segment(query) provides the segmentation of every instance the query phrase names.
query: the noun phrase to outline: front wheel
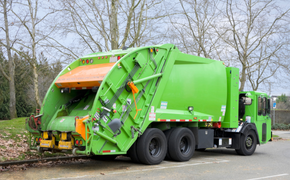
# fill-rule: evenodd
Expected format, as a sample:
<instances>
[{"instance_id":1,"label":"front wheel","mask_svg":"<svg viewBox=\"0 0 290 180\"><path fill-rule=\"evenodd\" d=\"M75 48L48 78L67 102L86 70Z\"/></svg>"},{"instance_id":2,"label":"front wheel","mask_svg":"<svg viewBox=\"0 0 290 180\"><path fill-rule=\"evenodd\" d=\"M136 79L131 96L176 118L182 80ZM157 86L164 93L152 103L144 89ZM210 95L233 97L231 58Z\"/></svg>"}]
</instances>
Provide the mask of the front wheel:
<instances>
[{"instance_id":1,"label":"front wheel","mask_svg":"<svg viewBox=\"0 0 290 180\"><path fill-rule=\"evenodd\" d=\"M251 130L247 132L246 133L241 135L240 144L240 149L236 149L236 151L238 154L247 156L252 155L255 151L257 143L257 137L254 131L255 130Z\"/></svg>"}]
</instances>

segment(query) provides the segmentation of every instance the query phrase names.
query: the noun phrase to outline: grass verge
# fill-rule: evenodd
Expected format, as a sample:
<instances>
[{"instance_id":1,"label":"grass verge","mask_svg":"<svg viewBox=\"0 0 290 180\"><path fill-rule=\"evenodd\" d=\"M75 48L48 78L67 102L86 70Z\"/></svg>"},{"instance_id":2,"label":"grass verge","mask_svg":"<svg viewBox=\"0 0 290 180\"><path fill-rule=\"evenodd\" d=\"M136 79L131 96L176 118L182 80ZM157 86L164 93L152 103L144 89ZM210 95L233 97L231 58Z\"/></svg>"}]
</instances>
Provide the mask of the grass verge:
<instances>
[{"instance_id":1,"label":"grass verge","mask_svg":"<svg viewBox=\"0 0 290 180\"><path fill-rule=\"evenodd\" d=\"M10 120L0 121L0 134L4 140L15 139L13 140L19 141L23 136L26 137L29 135L28 131L25 130L25 117L21 117L23 118L18 118Z\"/></svg>"},{"instance_id":2,"label":"grass verge","mask_svg":"<svg viewBox=\"0 0 290 180\"><path fill-rule=\"evenodd\" d=\"M20 117L22 118L18 118L10 120L0 121L0 162L15 160L34 159L47 157L64 156L64 154L60 153L56 153L46 152L42 154L37 152L36 150L30 150L29 147L28 143L29 133L25 128L25 121L26 117Z\"/></svg>"}]
</instances>

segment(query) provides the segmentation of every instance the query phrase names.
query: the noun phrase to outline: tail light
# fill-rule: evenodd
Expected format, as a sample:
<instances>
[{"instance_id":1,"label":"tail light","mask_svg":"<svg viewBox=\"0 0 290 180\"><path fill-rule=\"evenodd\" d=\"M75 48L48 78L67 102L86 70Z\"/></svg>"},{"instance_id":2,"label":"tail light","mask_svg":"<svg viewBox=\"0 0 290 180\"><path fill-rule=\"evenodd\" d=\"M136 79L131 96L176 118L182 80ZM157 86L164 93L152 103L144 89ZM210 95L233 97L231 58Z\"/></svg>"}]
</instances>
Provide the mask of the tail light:
<instances>
[{"instance_id":1,"label":"tail light","mask_svg":"<svg viewBox=\"0 0 290 180\"><path fill-rule=\"evenodd\" d=\"M213 123L213 127L216 128L221 128L221 122L216 122L218 123Z\"/></svg>"},{"instance_id":2,"label":"tail light","mask_svg":"<svg viewBox=\"0 0 290 180\"><path fill-rule=\"evenodd\" d=\"M120 60L122 58L119 56L118 55L117 60Z\"/></svg>"},{"instance_id":3,"label":"tail light","mask_svg":"<svg viewBox=\"0 0 290 180\"><path fill-rule=\"evenodd\" d=\"M87 58L86 63L89 64L89 60Z\"/></svg>"}]
</instances>

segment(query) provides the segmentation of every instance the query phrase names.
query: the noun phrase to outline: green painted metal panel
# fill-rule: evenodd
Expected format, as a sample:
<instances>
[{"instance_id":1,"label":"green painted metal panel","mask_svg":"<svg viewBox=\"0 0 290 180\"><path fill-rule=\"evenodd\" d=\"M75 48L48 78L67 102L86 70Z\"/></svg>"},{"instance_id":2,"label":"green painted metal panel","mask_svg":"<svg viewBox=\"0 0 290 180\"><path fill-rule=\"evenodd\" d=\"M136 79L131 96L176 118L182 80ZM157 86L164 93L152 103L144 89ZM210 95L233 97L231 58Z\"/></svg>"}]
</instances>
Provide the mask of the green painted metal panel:
<instances>
[{"instance_id":1,"label":"green painted metal panel","mask_svg":"<svg viewBox=\"0 0 290 180\"><path fill-rule=\"evenodd\" d=\"M135 84L140 91L135 95L136 100L139 97L137 104L138 109L142 109L137 114L134 105L134 98L132 93L125 90L121 93L114 104L117 113L110 115L110 119L120 119L122 113L124 114L122 118L123 124L120 130L120 134L116 136L107 129L111 129L108 125L110 120L107 121L106 118L100 119L98 123L102 125L99 131L105 135L117 141L118 145L101 141L103 140L94 141L94 145L92 148L93 153L97 154L105 150L127 151L136 138L132 137L132 127L139 129L146 127L151 123L145 119L155 90L157 89L156 82L159 79L157 75L156 78L152 79L148 78L148 81L145 81ZM107 75L101 85L100 90L97 94L92 112L94 115L97 111L97 108L103 106L99 99L105 102L108 101L112 101L115 97L115 95L120 87L124 86L129 73L133 70L137 63L140 65L136 73L131 77L129 77L130 81L135 81L149 77L156 74L160 73L165 59L164 57L172 45L166 45L158 47L158 52L155 52L150 55L149 48L147 47L139 49L130 53L123 57L119 63L120 66L114 66L110 72ZM126 111L123 113L123 112L127 102L132 104L126 108L132 110L125 119ZM139 136L137 132L133 132L134 136L135 137ZM140 96L142 88L144 90L144 94ZM155 65L156 62L157 68Z\"/></svg>"},{"instance_id":2,"label":"green painted metal panel","mask_svg":"<svg viewBox=\"0 0 290 180\"><path fill-rule=\"evenodd\" d=\"M225 128L237 128L239 124L238 123L239 118L238 120L239 100L239 69L237 68L232 67L228 67L226 68L227 78L227 103L226 107L223 110L223 114L224 116L224 111L225 109L225 115L224 120L222 123L222 127Z\"/></svg>"},{"instance_id":3,"label":"green painted metal panel","mask_svg":"<svg viewBox=\"0 0 290 180\"><path fill-rule=\"evenodd\" d=\"M63 117L59 117L51 120L48 125L47 130L55 131L70 132L74 132L75 130L75 116L61 116Z\"/></svg>"},{"instance_id":4,"label":"green painted metal panel","mask_svg":"<svg viewBox=\"0 0 290 180\"><path fill-rule=\"evenodd\" d=\"M158 90L153 103L157 110L157 118L162 119L189 119L198 118L194 121L205 120L216 122L221 121L221 106L226 104L226 100L227 90L225 67L222 62L186 54L179 52L171 61L168 65L165 73L162 81ZM188 111L188 106L194 106L194 111L192 114ZM165 101L168 106L161 106Z\"/></svg>"}]
</instances>

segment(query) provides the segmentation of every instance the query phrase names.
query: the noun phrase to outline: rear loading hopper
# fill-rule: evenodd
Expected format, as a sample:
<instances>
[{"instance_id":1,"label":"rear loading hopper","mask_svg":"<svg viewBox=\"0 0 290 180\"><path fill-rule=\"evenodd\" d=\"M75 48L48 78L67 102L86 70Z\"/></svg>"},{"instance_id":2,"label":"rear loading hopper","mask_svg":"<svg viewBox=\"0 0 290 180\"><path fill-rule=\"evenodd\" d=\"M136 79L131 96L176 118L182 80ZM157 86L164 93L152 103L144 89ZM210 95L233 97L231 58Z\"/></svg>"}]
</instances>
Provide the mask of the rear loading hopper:
<instances>
[{"instance_id":1,"label":"rear loading hopper","mask_svg":"<svg viewBox=\"0 0 290 180\"><path fill-rule=\"evenodd\" d=\"M80 66L63 75L62 75L55 81L55 85L59 88L69 88L70 90L87 89L91 89L94 87L99 87L101 83L106 75L108 73L115 63L107 63L103 64L96 64Z\"/></svg>"},{"instance_id":2,"label":"rear loading hopper","mask_svg":"<svg viewBox=\"0 0 290 180\"><path fill-rule=\"evenodd\" d=\"M179 130L174 133L185 132L191 133L192 137L188 139L188 143L198 149L198 142L193 145L191 140L198 141L197 135L200 129L238 128L239 124L238 113L238 78L234 75L238 74L238 68L226 68L222 62L194 56L182 53L172 44L167 44L147 47L131 48L124 50L115 50L104 53L94 53L78 59L65 68L53 82L46 95L39 115L29 120L26 127L36 138L39 151L48 150L72 150L74 154L100 155L139 154L141 162L148 164L156 164L161 162L165 155L161 151L164 146L163 141L169 133L162 134L162 131L183 128L187 130ZM147 147L137 146L136 139L141 142ZM144 137L152 137L149 143ZM142 149L151 149L142 154ZM143 156L149 152L150 157ZM140 149L137 154L136 147Z\"/></svg>"}]
</instances>

